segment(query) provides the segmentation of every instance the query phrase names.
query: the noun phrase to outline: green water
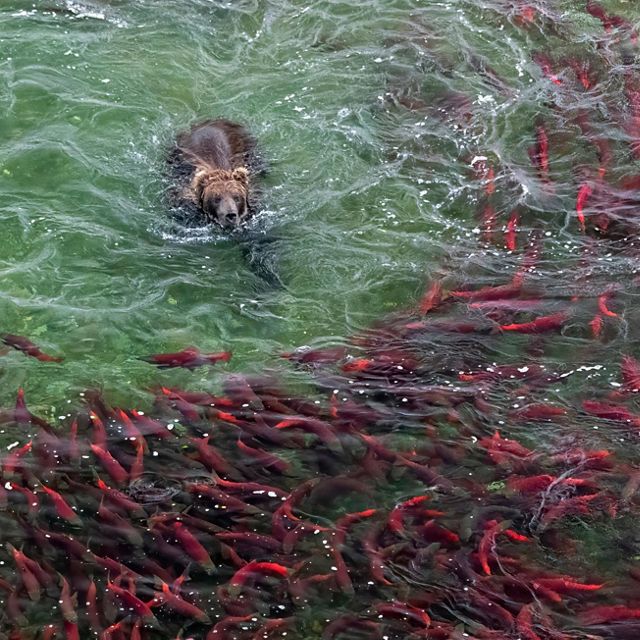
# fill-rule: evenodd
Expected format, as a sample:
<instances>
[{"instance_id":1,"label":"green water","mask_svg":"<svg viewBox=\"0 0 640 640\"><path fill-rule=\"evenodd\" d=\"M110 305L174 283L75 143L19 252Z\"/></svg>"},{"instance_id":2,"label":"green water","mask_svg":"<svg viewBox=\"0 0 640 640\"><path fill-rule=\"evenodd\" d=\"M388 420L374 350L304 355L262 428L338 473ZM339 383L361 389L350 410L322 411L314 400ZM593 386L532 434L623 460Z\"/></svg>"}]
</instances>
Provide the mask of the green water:
<instances>
[{"instance_id":1,"label":"green water","mask_svg":"<svg viewBox=\"0 0 640 640\"><path fill-rule=\"evenodd\" d=\"M531 141L533 115L545 110L548 82L530 58L531 50L554 41L536 29L520 29L496 10L500 3L389 0L345 2L148 0L99 2L14 2L0 6L0 208L3 234L0 244L0 313L2 331L27 335L51 353L64 355L65 363L45 365L14 352L2 356L2 400L9 402L19 385L43 412L95 385L113 396L143 401L159 374L137 356L196 345L204 350L233 349L234 357L228 369L247 370L281 366L276 354L301 344L326 344L417 298L428 278L476 243L474 212L483 186L471 178L469 160L478 153L500 158L524 183L530 166L522 140ZM233 240L176 229L164 201L163 158L177 132L200 119L218 116L239 120L252 130L271 169L265 182L266 208L255 227L273 240L268 249L286 288L269 288L251 270ZM473 104L469 118L444 105L442 118L427 108L411 111L389 96L408 95L430 104L451 91L465 91ZM571 11L577 3L551 3L561 29L579 29L583 38L600 28L594 19ZM522 201L539 208L539 199L505 179L500 184L507 206ZM510 89L493 86L470 63L472 53L491 66ZM170 381L203 385L212 378L210 370L193 374L171 373Z\"/></svg>"}]
</instances>

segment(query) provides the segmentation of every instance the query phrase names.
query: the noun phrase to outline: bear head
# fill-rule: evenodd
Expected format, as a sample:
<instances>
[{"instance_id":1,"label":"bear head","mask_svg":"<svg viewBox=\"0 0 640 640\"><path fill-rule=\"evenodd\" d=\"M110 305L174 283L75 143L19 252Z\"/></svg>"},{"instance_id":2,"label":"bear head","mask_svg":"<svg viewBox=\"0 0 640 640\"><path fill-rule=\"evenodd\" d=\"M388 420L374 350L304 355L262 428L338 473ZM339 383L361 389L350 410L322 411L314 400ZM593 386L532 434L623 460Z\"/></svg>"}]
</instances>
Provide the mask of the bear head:
<instances>
[{"instance_id":1,"label":"bear head","mask_svg":"<svg viewBox=\"0 0 640 640\"><path fill-rule=\"evenodd\" d=\"M202 169L195 174L193 187L199 204L208 222L215 223L226 229L234 229L242 226L249 216L248 188L249 176L246 167L238 167L232 170L214 169Z\"/></svg>"}]
</instances>

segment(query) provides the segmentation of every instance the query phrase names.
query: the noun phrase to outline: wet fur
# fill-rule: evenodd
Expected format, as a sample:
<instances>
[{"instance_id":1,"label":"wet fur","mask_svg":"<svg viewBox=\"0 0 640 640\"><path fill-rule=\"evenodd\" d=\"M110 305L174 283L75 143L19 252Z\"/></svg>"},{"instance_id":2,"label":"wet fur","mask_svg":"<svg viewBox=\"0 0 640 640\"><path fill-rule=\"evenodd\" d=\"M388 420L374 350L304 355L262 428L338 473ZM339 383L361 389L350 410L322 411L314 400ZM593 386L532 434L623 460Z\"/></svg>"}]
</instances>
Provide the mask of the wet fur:
<instances>
[{"instance_id":1,"label":"wet fur","mask_svg":"<svg viewBox=\"0 0 640 640\"><path fill-rule=\"evenodd\" d=\"M203 121L192 126L190 130L182 132L177 136L176 144L168 156L169 179L173 182L168 193L170 203L177 218L185 225L198 226L210 222L202 208L203 197L208 195L206 190L231 192L246 199L246 221L255 216L259 209L259 191L255 179L264 173L264 166L257 153L255 140L242 125L223 119Z\"/></svg>"}]
</instances>

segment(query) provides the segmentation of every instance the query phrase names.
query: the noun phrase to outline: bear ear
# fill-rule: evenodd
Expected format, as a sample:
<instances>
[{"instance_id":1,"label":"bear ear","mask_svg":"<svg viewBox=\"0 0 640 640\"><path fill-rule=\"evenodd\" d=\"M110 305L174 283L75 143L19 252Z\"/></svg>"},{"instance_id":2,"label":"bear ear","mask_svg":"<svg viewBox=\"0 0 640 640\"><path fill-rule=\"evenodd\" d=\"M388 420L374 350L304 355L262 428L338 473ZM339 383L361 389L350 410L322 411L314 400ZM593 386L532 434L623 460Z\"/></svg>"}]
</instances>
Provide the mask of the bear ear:
<instances>
[{"instance_id":1,"label":"bear ear","mask_svg":"<svg viewBox=\"0 0 640 640\"><path fill-rule=\"evenodd\" d=\"M248 170L244 167L239 167L234 169L232 173L232 178L237 181L241 183L246 187L248 183L249 177Z\"/></svg>"},{"instance_id":2,"label":"bear ear","mask_svg":"<svg viewBox=\"0 0 640 640\"><path fill-rule=\"evenodd\" d=\"M191 184L191 188L197 193L203 190L204 184L209 173L204 169L199 169L194 175Z\"/></svg>"}]
</instances>

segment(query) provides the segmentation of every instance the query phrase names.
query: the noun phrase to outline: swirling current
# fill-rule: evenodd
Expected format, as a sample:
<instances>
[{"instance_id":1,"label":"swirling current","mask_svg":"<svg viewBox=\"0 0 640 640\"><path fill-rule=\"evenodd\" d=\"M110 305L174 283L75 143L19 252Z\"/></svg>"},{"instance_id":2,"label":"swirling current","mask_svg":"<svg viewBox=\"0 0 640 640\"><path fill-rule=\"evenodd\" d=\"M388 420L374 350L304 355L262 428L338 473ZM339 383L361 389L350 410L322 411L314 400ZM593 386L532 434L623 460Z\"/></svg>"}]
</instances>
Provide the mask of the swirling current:
<instances>
[{"instance_id":1,"label":"swirling current","mask_svg":"<svg viewBox=\"0 0 640 640\"><path fill-rule=\"evenodd\" d=\"M188 640L361 639L632 640L640 637L640 400L638 329L640 165L640 10L627 0L230 0L6 0L0 7L0 229L0 639ZM166 159L177 134L200 120L218 117L240 122L255 136L268 170L261 184L263 208L243 238L178 220L169 207Z\"/></svg>"}]
</instances>

